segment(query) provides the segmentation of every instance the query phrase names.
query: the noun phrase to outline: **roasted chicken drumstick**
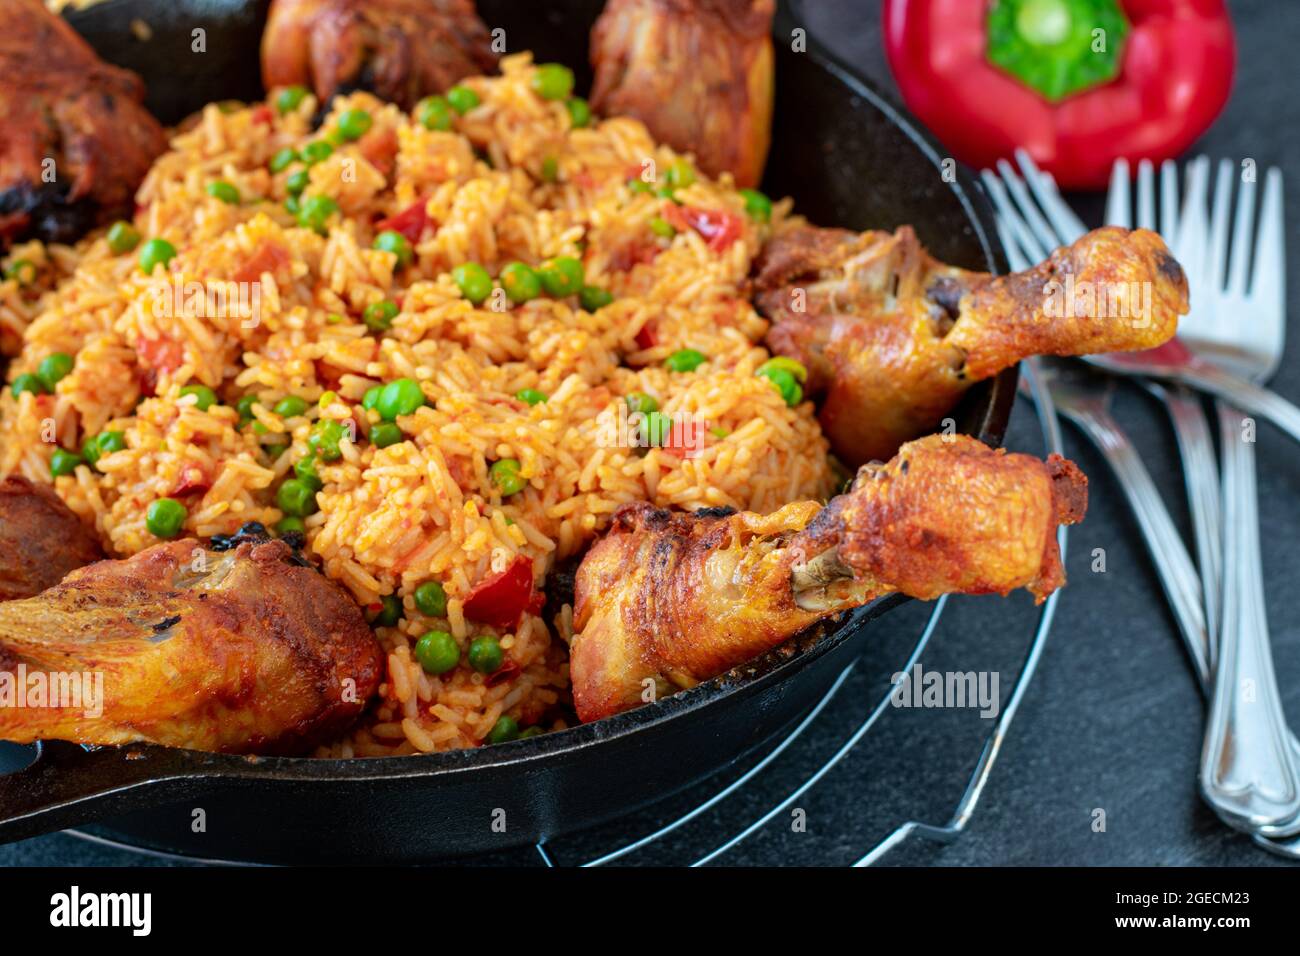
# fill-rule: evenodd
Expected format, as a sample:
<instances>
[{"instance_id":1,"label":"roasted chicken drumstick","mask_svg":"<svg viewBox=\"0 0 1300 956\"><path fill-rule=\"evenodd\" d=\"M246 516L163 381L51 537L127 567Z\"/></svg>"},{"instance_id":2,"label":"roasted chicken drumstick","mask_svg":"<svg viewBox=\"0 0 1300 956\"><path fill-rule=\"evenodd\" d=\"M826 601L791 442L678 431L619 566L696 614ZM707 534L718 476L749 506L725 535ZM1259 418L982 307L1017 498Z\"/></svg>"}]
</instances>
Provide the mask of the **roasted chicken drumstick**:
<instances>
[{"instance_id":1,"label":"roasted chicken drumstick","mask_svg":"<svg viewBox=\"0 0 1300 956\"><path fill-rule=\"evenodd\" d=\"M12 241L32 237L48 241L70 242L92 227L131 212L135 191L155 157L166 147L164 131L142 105L144 89L137 75L104 63L65 21L49 12L40 0L5 0L0 5L0 179L0 250Z\"/></svg>"},{"instance_id":2,"label":"roasted chicken drumstick","mask_svg":"<svg viewBox=\"0 0 1300 956\"><path fill-rule=\"evenodd\" d=\"M1181 268L1155 232L1109 227L1092 231L1031 270L1000 277L945 266L928 255L909 226L892 233L799 227L778 235L769 243L758 262L756 306L774 322L767 339L772 352L798 359L808 370L807 392L820 401L819 419L837 455L849 465L888 458L901 443L934 430L967 387L1035 354L1074 355L1153 348L1174 335L1178 316L1188 310L1187 283Z\"/></svg>"},{"instance_id":3,"label":"roasted chicken drumstick","mask_svg":"<svg viewBox=\"0 0 1300 956\"><path fill-rule=\"evenodd\" d=\"M0 707L0 739L23 743L43 739L63 739L92 744L154 743L210 751L273 754L297 753L344 732L363 710L382 678L382 653L358 606L335 584L299 561L282 541L243 542L227 552L210 551L191 538L158 545L125 560L100 562L70 574L62 583L33 598L0 604L0 683L21 692L35 681L52 689L70 678L102 676L102 700L92 709L86 699Z\"/></svg>"},{"instance_id":4,"label":"roasted chicken drumstick","mask_svg":"<svg viewBox=\"0 0 1300 956\"><path fill-rule=\"evenodd\" d=\"M312 88L323 105L337 94L363 89L410 110L424 95L443 92L464 77L492 71L497 66L487 29L479 18L471 0L274 0L262 41L263 83L268 89L297 83Z\"/></svg>"},{"instance_id":5,"label":"roasted chicken drumstick","mask_svg":"<svg viewBox=\"0 0 1300 956\"><path fill-rule=\"evenodd\" d=\"M1056 539L1057 526L1079 522L1086 509L1086 479L1073 463L1053 454L1046 463L1025 455L996 451L967 436L933 436L906 444L888 464L864 466L851 489L821 508L816 502L793 503L768 516L712 510L682 515L643 504L624 507L607 535L590 549L577 573L571 676L577 713L584 722L608 716L717 675L781 643L818 620L894 592L928 600L947 593L1000 593L1026 587L1039 601L1065 582Z\"/></svg>"},{"instance_id":6,"label":"roasted chicken drumstick","mask_svg":"<svg viewBox=\"0 0 1300 956\"><path fill-rule=\"evenodd\" d=\"M93 531L75 515L49 486L34 484L24 478L13 476L0 481L0 602L31 597L58 583L69 572L104 557L99 541Z\"/></svg>"},{"instance_id":7,"label":"roasted chicken drumstick","mask_svg":"<svg viewBox=\"0 0 1300 956\"><path fill-rule=\"evenodd\" d=\"M592 32L590 55L595 74L591 105L602 114L631 116L643 121L655 139L679 151L694 153L700 168L713 177L730 171L739 187L758 185L770 143L774 92L774 61L771 31L775 0L610 0Z\"/></svg>"}]
</instances>

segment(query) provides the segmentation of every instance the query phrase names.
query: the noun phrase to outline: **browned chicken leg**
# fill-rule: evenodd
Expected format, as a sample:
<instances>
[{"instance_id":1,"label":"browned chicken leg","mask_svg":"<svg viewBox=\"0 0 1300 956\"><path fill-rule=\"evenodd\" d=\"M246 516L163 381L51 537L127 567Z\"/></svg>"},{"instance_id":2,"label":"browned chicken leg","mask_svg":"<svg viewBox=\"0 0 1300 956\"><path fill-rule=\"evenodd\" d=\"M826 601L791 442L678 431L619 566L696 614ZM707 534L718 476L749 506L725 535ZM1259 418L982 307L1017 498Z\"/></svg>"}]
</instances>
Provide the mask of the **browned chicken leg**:
<instances>
[{"instance_id":1,"label":"browned chicken leg","mask_svg":"<svg viewBox=\"0 0 1300 956\"><path fill-rule=\"evenodd\" d=\"M19 742L56 738L92 744L147 742L202 750L272 754L297 753L341 733L359 716L381 680L382 653L359 608L338 586L313 569L295 562L290 548L281 541L244 542L227 552L209 551L190 539L157 545L126 560L101 562L72 573L60 584L34 598L0 604L0 692L27 693L36 685L77 687L82 693L38 706L0 706L0 739ZM98 680L103 696L96 704L93 688Z\"/></svg>"},{"instance_id":2,"label":"browned chicken leg","mask_svg":"<svg viewBox=\"0 0 1300 956\"><path fill-rule=\"evenodd\" d=\"M1029 456L996 451L966 436L933 436L906 444L889 464L863 467L852 489L821 508L814 502L791 504L769 516L714 510L688 515L632 504L618 514L608 535L593 546L577 572L571 676L577 713L584 722L605 717L715 676L781 643L818 620L894 592L928 600L947 593L1005 593L1023 586L1040 601L1065 582L1056 539L1057 526L1080 522L1086 509L1087 480L1072 462L1053 455L1045 463Z\"/></svg>"},{"instance_id":3,"label":"browned chicken leg","mask_svg":"<svg viewBox=\"0 0 1300 956\"><path fill-rule=\"evenodd\" d=\"M273 0L262 42L263 83L268 89L297 83L313 89L323 104L336 94L361 89L410 109L425 95L442 92L464 77L488 72L496 68L497 57L492 51L488 30L479 18L471 0Z\"/></svg>"},{"instance_id":4,"label":"browned chicken leg","mask_svg":"<svg viewBox=\"0 0 1300 956\"><path fill-rule=\"evenodd\" d=\"M0 7L0 249L19 239L33 237L49 241L71 242L91 227L131 213L135 191L155 157L167 146L163 130L142 105L144 89L137 75L103 63L65 21L49 12L39 0L5 0Z\"/></svg>"},{"instance_id":5,"label":"browned chicken leg","mask_svg":"<svg viewBox=\"0 0 1300 956\"><path fill-rule=\"evenodd\" d=\"M1035 354L1073 355L1152 348L1168 340L1188 307L1185 275L1156 233L1110 227L1092 231L1031 270L1000 277L948 267L928 256L909 226L890 233L801 227L777 236L765 249L758 264L756 306L774 322L767 341L774 353L796 358L808 368L808 394L820 400L819 417L837 455L851 465L888 458L902 442L933 430L970 385Z\"/></svg>"},{"instance_id":6,"label":"browned chicken leg","mask_svg":"<svg viewBox=\"0 0 1300 956\"><path fill-rule=\"evenodd\" d=\"M92 529L67 507L49 486L34 484L24 478L13 476L0 481L0 601L31 597L61 581L68 572L105 557Z\"/></svg>"},{"instance_id":7,"label":"browned chicken leg","mask_svg":"<svg viewBox=\"0 0 1300 956\"><path fill-rule=\"evenodd\" d=\"M655 138L679 151L694 153L700 168L713 177L731 171L739 187L758 185L770 143L773 110L774 64L771 30L775 0L610 0L592 32L590 55L595 74L591 105L602 114L631 116L643 121Z\"/></svg>"}]
</instances>

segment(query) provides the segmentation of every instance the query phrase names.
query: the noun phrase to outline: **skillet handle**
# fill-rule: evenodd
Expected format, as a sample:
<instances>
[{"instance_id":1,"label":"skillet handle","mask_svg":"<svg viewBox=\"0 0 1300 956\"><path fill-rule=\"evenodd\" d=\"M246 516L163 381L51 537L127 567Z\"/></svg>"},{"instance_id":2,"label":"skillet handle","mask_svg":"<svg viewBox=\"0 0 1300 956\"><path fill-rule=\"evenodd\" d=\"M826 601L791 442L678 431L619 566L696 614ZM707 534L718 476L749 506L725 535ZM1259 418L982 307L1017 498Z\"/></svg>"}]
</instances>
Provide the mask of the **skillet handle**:
<instances>
[{"instance_id":1,"label":"skillet handle","mask_svg":"<svg viewBox=\"0 0 1300 956\"><path fill-rule=\"evenodd\" d=\"M0 776L0 843L12 842L156 805L182 796L198 779L191 768L183 767L173 753L160 748L101 748L87 750L75 744L57 741L40 743L37 759L24 769Z\"/></svg>"}]
</instances>

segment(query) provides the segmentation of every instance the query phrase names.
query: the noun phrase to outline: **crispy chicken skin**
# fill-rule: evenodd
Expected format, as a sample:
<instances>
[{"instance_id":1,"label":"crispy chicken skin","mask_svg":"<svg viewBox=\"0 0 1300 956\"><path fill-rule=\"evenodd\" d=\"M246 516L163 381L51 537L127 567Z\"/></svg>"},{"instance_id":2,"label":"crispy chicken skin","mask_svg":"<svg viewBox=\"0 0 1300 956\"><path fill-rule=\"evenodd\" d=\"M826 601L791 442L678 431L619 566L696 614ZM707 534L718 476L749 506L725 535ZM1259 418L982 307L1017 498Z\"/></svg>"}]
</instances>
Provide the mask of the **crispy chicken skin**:
<instances>
[{"instance_id":1,"label":"crispy chicken skin","mask_svg":"<svg viewBox=\"0 0 1300 956\"><path fill-rule=\"evenodd\" d=\"M410 110L423 96L444 91L464 77L490 72L496 68L497 57L492 51L488 30L476 13L472 0L273 0L262 42L263 83L268 89L297 83L312 88L323 105L336 94L362 89Z\"/></svg>"},{"instance_id":2,"label":"crispy chicken skin","mask_svg":"<svg viewBox=\"0 0 1300 956\"><path fill-rule=\"evenodd\" d=\"M773 238L757 262L755 305L774 322L767 339L772 352L798 359L809 369L808 393L821 401L819 419L837 455L851 465L888 458L901 443L934 429L970 386L1033 354L1073 355L1152 348L1174 335L1178 316L1188 311L1187 284L1183 271L1155 232L1109 227L1092 231L1032 269L1000 278L940 264L926 253L909 226L892 233L797 227ZM1130 305L1107 297L1134 291Z\"/></svg>"},{"instance_id":3,"label":"crispy chicken skin","mask_svg":"<svg viewBox=\"0 0 1300 956\"><path fill-rule=\"evenodd\" d=\"M595 76L591 105L605 115L627 115L642 120L655 138L679 151L694 153L700 168L713 177L731 171L738 186L758 185L770 144L774 91L774 57L770 32L775 6L774 0L610 0L592 32L590 54Z\"/></svg>"},{"instance_id":4,"label":"crispy chicken skin","mask_svg":"<svg viewBox=\"0 0 1300 956\"><path fill-rule=\"evenodd\" d=\"M297 753L343 732L361 713L381 681L382 653L359 608L339 587L312 568L296 562L290 548L281 541L243 542L228 552L209 552L195 539L160 544L125 560L103 561L72 573L60 584L33 598L0 604L0 674L8 672L17 686L35 671L103 674L102 715L87 714L85 707L0 707L0 739L22 742L53 738L88 744L152 743L209 751L268 754Z\"/></svg>"},{"instance_id":5,"label":"crispy chicken skin","mask_svg":"<svg viewBox=\"0 0 1300 956\"><path fill-rule=\"evenodd\" d=\"M144 89L137 75L103 63L65 21L49 12L39 0L5 0L0 5L0 187L0 250L13 241L33 237L49 241L70 242L92 227L123 215L130 217L135 192L153 160L166 146L164 131L142 105Z\"/></svg>"},{"instance_id":6,"label":"crispy chicken skin","mask_svg":"<svg viewBox=\"0 0 1300 956\"><path fill-rule=\"evenodd\" d=\"M68 572L105 557L93 529L83 523L48 486L34 484L24 478L13 476L0 481L0 602L31 597L58 583Z\"/></svg>"},{"instance_id":7,"label":"crispy chicken skin","mask_svg":"<svg viewBox=\"0 0 1300 956\"><path fill-rule=\"evenodd\" d=\"M688 514L658 510L647 504L628 505L617 514L610 532L591 548L578 570L570 676L578 715L584 722L604 717L713 677L781 643L816 621L895 591L927 600L948 593L1000 593L1026 587L1039 601L1064 583L1056 537L1057 525L1080 522L1087 507L1087 480L1072 462L1053 455L1047 461L994 450L967 436L931 436L906 444L888 464L864 466L851 489L822 507L814 502L793 503L768 516L717 509Z\"/></svg>"}]
</instances>

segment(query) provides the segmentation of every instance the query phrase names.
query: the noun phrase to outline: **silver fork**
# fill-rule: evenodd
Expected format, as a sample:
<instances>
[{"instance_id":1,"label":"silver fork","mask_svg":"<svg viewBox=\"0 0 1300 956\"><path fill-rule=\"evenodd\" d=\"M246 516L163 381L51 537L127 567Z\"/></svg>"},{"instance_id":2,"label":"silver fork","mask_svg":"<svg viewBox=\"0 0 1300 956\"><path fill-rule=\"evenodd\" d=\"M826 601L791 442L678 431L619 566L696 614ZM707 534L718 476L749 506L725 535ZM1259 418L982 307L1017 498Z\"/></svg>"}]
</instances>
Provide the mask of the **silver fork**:
<instances>
[{"instance_id":1,"label":"silver fork","mask_svg":"<svg viewBox=\"0 0 1300 956\"><path fill-rule=\"evenodd\" d=\"M1290 836L1300 831L1300 756L1286 725L1272 664L1259 550L1254 441L1243 436L1243 413L1227 402L1217 402L1223 462L1224 540L1224 611L1219 662L1201 766L1202 790L1225 818L1235 817L1237 825L1271 835ZM1208 160L1198 160L1191 165L1181 253L1189 270L1201 279L1197 293L1211 305L1190 315L1179 331L1186 344L1200 358L1258 385L1270 378L1280 361L1284 336L1284 288L1281 172L1268 171L1258 237L1254 228L1255 182L1247 177L1237 192L1235 221L1229 226L1235 165L1225 160L1219 166L1210 221L1205 223Z\"/></svg>"},{"instance_id":2,"label":"silver fork","mask_svg":"<svg viewBox=\"0 0 1300 956\"><path fill-rule=\"evenodd\" d=\"M1039 172L1025 159L1021 159L1030 188L1054 224L1061 223L1055 234L1030 200L1025 185L1007 164L1000 169L1007 180L1007 189L997 178L986 172L985 181L999 211L999 224L1014 269L1028 267L1030 258L1037 261L1044 257L1047 247L1053 246L1074 235L1082 225L1063 202L1049 177ZM1187 561L1179 559L1186 552L1175 533L1172 545L1166 535L1149 533L1150 524L1173 526L1171 522L1139 517L1139 523L1156 560L1157 567L1204 689L1209 688L1210 672L1207 665L1212 658L1213 648L1207 644L1203 653L1200 646L1209 636L1204 626L1204 615L1192 611L1185 601L1190 587L1186 583ZM1076 385L1074 391L1054 395L1063 410L1077 421L1085 414L1095 420L1080 423L1090 437L1098 438L1097 411L1105 412L1105 404L1080 404L1084 394ZM1150 172L1145 175L1146 189L1142 185L1144 177L1139 173L1139 219L1150 221L1154 208L1154 191L1150 185ZM1158 496L1152 497L1149 476L1144 480L1139 476L1138 500L1167 514ZM1161 203L1167 211L1176 208L1174 179L1165 176ZM1223 815L1228 822L1247 828L1235 812L1235 794L1228 793ZM1280 845L1255 837L1271 850L1289 855L1300 855L1300 840L1291 845ZM1261 828L1265 834L1281 836L1296 832L1294 824L1281 823ZM1268 215L1270 229L1280 234L1280 193L1275 214ZM1300 748L1283 726L1286 742L1284 752ZM1207 302L1208 294L1194 298L1194 311L1207 308L1195 304ZM1195 201L1187 205L1194 226L1197 218ZM1215 248L1225 247L1224 234L1216 233ZM1013 207L1008 196L1008 190L1018 199L1018 205ZM1105 423L1109 431L1117 431L1119 427L1111 421ZM1140 514L1134 496L1130 493L1135 512ZM1220 800L1212 799L1211 804L1220 810ZM1169 224L1175 218L1165 214L1164 221ZM1024 247L1027 255L1020 255L1018 245ZM1104 452L1108 449L1099 442Z\"/></svg>"}]
</instances>

